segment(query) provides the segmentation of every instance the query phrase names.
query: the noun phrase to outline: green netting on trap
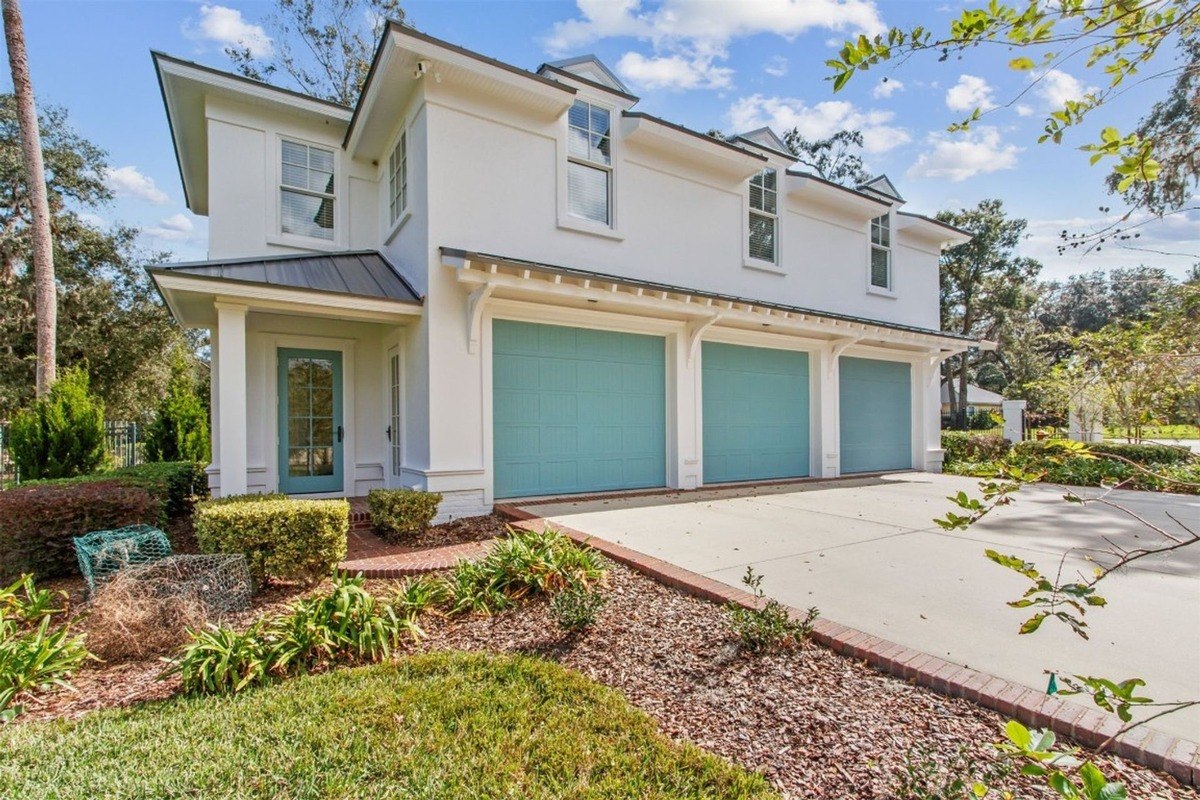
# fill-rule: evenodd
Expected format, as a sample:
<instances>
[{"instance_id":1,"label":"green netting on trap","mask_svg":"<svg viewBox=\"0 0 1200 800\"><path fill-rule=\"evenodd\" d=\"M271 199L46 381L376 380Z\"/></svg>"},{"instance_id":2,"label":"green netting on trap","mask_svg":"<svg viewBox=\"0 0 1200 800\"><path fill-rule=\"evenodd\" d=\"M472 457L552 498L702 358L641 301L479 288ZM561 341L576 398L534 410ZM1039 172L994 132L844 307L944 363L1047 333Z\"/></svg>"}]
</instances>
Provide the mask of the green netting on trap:
<instances>
[{"instance_id":1,"label":"green netting on trap","mask_svg":"<svg viewBox=\"0 0 1200 800\"><path fill-rule=\"evenodd\" d=\"M171 546L166 534L158 529L147 525L139 524L111 530L95 531L73 539L81 572L88 584L89 590L94 592L98 584L110 578L119 571L132 566L150 563L171 555Z\"/></svg>"},{"instance_id":2,"label":"green netting on trap","mask_svg":"<svg viewBox=\"0 0 1200 800\"><path fill-rule=\"evenodd\" d=\"M171 556L146 564L133 567L122 573L121 581L135 581L146 594L155 598L182 597L192 599L202 604L208 613L217 615L248 609L252 593L252 585L248 564L242 554L184 555Z\"/></svg>"}]
</instances>

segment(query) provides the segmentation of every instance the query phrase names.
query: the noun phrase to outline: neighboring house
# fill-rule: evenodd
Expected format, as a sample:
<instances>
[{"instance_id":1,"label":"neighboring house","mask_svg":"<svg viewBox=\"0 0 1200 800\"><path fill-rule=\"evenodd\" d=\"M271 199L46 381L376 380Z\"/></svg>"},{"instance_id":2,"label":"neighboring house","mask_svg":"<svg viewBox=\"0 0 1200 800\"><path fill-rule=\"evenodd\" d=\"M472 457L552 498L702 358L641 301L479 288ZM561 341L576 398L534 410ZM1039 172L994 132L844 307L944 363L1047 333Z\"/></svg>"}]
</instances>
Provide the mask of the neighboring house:
<instances>
[{"instance_id":1,"label":"neighboring house","mask_svg":"<svg viewBox=\"0 0 1200 800\"><path fill-rule=\"evenodd\" d=\"M1002 404L1004 399L1001 395L969 383L967 389L967 414L972 415L984 411L993 412L997 414L1002 413ZM949 386L943 381L941 387L941 409L943 414L951 414L950 392Z\"/></svg>"},{"instance_id":2,"label":"neighboring house","mask_svg":"<svg viewBox=\"0 0 1200 800\"><path fill-rule=\"evenodd\" d=\"M443 492L442 516L484 513L500 498L818 476L900 469L940 469L938 381L941 360L975 342L939 330L938 252L969 238L962 231L909 211L886 176L851 190L799 171L781 141L767 128L724 142L635 110L635 98L594 56L559 62L529 73L395 24L386 31L357 108L346 108L160 54L154 54L189 209L209 218L210 261L150 268L171 311L183 325L212 330L213 488L217 494L272 491L360 496L373 487L410 486Z\"/></svg>"}]
</instances>

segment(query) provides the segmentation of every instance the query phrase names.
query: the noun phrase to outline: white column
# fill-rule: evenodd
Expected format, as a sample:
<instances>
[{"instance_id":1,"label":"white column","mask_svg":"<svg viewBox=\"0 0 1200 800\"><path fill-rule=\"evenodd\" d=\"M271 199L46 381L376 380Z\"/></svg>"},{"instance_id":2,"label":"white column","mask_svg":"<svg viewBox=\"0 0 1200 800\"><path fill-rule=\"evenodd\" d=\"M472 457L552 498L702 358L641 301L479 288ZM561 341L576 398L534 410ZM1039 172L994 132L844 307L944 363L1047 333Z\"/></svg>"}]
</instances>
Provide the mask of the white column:
<instances>
[{"instance_id":1,"label":"white column","mask_svg":"<svg viewBox=\"0 0 1200 800\"><path fill-rule=\"evenodd\" d=\"M919 458L914 460L914 468L930 472L941 472L944 459L944 451L941 445L941 393L940 380L941 372L940 361L932 363L927 359L914 362L913 370L915 389L914 400L919 417L914 414L914 421L918 423L913 437L922 444Z\"/></svg>"},{"instance_id":2,"label":"white column","mask_svg":"<svg viewBox=\"0 0 1200 800\"><path fill-rule=\"evenodd\" d=\"M668 337L668 353L667 366L669 378L668 397L674 412L669 418L668 467L667 483L670 488L695 489L702 484L702 467L701 349L699 341L691 342L686 332Z\"/></svg>"},{"instance_id":3,"label":"white column","mask_svg":"<svg viewBox=\"0 0 1200 800\"><path fill-rule=\"evenodd\" d=\"M1022 441L1024 437L1024 412L1028 403L1024 400L1010 400L1006 399L1001 402L1004 421L1004 438L1013 443Z\"/></svg>"},{"instance_id":4,"label":"white column","mask_svg":"<svg viewBox=\"0 0 1200 800\"><path fill-rule=\"evenodd\" d=\"M832 347L827 346L813 351L810 356L810 380L812 384L810 394L810 412L815 421L811 433L811 449L816 457L812 468L814 477L830 478L840 476L840 425L839 358L833 354Z\"/></svg>"},{"instance_id":5,"label":"white column","mask_svg":"<svg viewBox=\"0 0 1200 800\"><path fill-rule=\"evenodd\" d=\"M213 353L216 381L215 413L219 422L215 432L214 450L220 469L220 496L243 494L247 491L247 422L246 329L247 306L216 302L217 324L215 332Z\"/></svg>"}]
</instances>

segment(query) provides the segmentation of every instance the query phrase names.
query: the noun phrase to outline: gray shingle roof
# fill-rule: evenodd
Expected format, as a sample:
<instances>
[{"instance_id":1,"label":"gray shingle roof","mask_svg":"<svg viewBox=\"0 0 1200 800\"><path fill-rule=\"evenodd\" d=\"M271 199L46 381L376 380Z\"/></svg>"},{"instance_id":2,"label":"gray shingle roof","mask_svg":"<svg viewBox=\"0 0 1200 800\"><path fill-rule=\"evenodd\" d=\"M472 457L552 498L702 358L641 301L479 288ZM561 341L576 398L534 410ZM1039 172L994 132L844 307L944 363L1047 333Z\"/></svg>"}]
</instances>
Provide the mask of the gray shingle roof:
<instances>
[{"instance_id":1,"label":"gray shingle roof","mask_svg":"<svg viewBox=\"0 0 1200 800\"><path fill-rule=\"evenodd\" d=\"M150 267L150 272L192 275L196 277L377 298L416 304L422 304L422 298L403 275L377 251L349 251L306 255L292 255L192 262Z\"/></svg>"}]
</instances>

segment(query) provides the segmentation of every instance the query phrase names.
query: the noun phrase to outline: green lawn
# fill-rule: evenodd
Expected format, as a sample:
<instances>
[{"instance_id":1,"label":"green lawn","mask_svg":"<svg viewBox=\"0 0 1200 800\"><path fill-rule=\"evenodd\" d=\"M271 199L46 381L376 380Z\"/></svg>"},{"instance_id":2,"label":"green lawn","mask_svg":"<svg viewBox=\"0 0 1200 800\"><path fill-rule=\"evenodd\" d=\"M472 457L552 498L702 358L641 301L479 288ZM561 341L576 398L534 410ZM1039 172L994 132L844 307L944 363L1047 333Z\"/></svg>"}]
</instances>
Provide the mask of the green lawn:
<instances>
[{"instance_id":1,"label":"green lawn","mask_svg":"<svg viewBox=\"0 0 1200 800\"><path fill-rule=\"evenodd\" d=\"M232 698L179 699L128 710L95 713L76 722L34 723L0 728L0 797L108 798L227 797L294 798L776 798L763 779L693 747L673 743L659 732L654 722L616 692L557 665L528 657L433 654L411 657L395 663L299 678Z\"/></svg>"}]
</instances>

